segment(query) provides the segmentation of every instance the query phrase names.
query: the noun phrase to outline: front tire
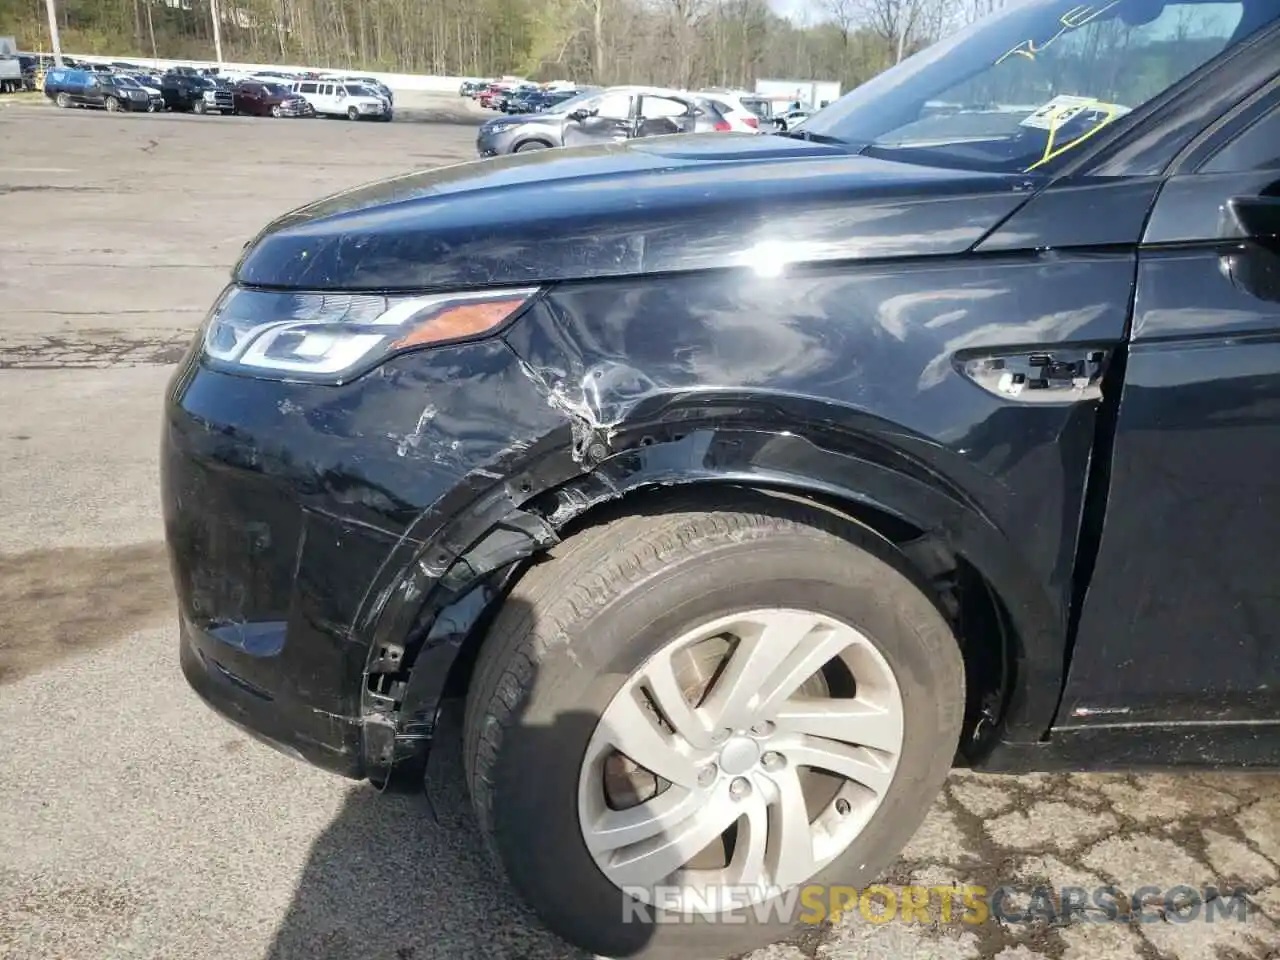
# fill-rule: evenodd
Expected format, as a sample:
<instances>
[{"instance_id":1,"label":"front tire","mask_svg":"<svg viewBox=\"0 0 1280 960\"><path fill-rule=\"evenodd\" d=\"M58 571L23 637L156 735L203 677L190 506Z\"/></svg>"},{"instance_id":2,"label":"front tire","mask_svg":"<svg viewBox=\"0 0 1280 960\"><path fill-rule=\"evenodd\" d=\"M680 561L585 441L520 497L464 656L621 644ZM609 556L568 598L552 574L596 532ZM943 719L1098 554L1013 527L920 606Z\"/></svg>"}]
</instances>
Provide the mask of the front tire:
<instances>
[{"instance_id":1,"label":"front tire","mask_svg":"<svg viewBox=\"0 0 1280 960\"><path fill-rule=\"evenodd\" d=\"M529 141L518 146L514 152L528 152L549 149L548 145L539 141Z\"/></svg>"},{"instance_id":2,"label":"front tire","mask_svg":"<svg viewBox=\"0 0 1280 960\"><path fill-rule=\"evenodd\" d=\"M69 95L64 92L59 92L55 98L55 102L58 107L65 109L70 107L71 103Z\"/></svg>"},{"instance_id":3,"label":"front tire","mask_svg":"<svg viewBox=\"0 0 1280 960\"><path fill-rule=\"evenodd\" d=\"M107 97L104 104L105 108L109 112L119 112L121 109L121 102L115 97Z\"/></svg>"},{"instance_id":4,"label":"front tire","mask_svg":"<svg viewBox=\"0 0 1280 960\"><path fill-rule=\"evenodd\" d=\"M204 100L199 100L194 102L192 109L195 114L200 115L206 114L208 109Z\"/></svg>"},{"instance_id":5,"label":"front tire","mask_svg":"<svg viewBox=\"0 0 1280 960\"><path fill-rule=\"evenodd\" d=\"M347 119L351 121L355 121L359 120L360 116L359 110L355 107L351 107L347 109L346 114Z\"/></svg>"},{"instance_id":6,"label":"front tire","mask_svg":"<svg viewBox=\"0 0 1280 960\"><path fill-rule=\"evenodd\" d=\"M464 762L480 829L515 887L554 932L588 950L608 956L709 956L741 952L794 934L804 909L778 920L778 891L810 882L862 886L886 868L920 825L951 767L964 710L964 668L955 639L943 616L890 547L854 524L784 500L749 499L734 505L625 517L570 537L516 583L480 649L466 709ZM731 915L668 924L652 901L653 885L676 869L736 870L735 897L755 878L770 878L763 902L725 911Z\"/></svg>"},{"instance_id":7,"label":"front tire","mask_svg":"<svg viewBox=\"0 0 1280 960\"><path fill-rule=\"evenodd\" d=\"M271 107L271 116L275 118L281 118L283 114L281 106L277 104Z\"/></svg>"}]
</instances>

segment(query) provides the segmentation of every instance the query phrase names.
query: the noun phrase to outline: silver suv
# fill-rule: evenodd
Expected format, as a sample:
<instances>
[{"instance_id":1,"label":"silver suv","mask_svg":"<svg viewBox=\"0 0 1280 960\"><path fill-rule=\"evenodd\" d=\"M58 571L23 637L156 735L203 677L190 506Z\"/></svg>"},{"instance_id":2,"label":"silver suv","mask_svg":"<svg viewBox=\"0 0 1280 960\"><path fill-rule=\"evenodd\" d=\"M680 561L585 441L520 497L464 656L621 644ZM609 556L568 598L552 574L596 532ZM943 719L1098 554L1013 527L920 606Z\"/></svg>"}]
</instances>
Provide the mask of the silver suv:
<instances>
[{"instance_id":1,"label":"silver suv","mask_svg":"<svg viewBox=\"0 0 1280 960\"><path fill-rule=\"evenodd\" d=\"M635 138L681 133L728 132L731 128L720 109L704 98L667 89L643 87L618 87L600 91L587 92L555 106L552 110L527 115L505 116L487 122L478 130L477 151L483 157L550 148L622 141Z\"/></svg>"}]
</instances>

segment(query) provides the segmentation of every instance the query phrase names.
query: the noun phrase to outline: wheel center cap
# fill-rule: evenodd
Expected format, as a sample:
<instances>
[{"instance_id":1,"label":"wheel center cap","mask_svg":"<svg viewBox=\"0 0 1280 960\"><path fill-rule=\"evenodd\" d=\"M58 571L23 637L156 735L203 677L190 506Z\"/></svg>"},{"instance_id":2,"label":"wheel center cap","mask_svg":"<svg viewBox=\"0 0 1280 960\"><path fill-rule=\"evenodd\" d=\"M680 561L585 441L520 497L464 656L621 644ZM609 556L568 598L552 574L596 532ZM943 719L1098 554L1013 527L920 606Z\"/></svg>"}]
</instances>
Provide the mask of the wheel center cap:
<instances>
[{"instance_id":1,"label":"wheel center cap","mask_svg":"<svg viewBox=\"0 0 1280 960\"><path fill-rule=\"evenodd\" d=\"M760 757L760 749L754 740L746 737L732 737L720 751L719 767L726 773L733 776L745 773L757 763Z\"/></svg>"}]
</instances>

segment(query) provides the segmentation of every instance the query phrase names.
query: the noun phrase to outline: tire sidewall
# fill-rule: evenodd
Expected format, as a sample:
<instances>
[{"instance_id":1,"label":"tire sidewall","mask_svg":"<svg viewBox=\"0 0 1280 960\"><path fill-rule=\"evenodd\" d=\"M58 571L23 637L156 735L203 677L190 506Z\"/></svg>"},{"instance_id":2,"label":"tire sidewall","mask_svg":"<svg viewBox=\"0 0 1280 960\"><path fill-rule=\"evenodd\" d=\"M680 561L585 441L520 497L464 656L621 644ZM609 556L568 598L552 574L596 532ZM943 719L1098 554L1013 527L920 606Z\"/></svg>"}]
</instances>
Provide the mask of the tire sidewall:
<instances>
[{"instance_id":1,"label":"tire sidewall","mask_svg":"<svg viewBox=\"0 0 1280 960\"><path fill-rule=\"evenodd\" d=\"M785 535L768 540L724 545L683 558L614 600L591 617L585 636L569 638L544 657L518 720L505 731L494 770L492 806L495 841L513 883L554 929L574 931L574 939L605 955L676 945L682 950L698 942L720 952L782 938L793 932L794 923L760 921L749 908L743 922L624 923L624 896L597 868L584 843L576 814L580 763L599 716L629 675L668 640L712 618L762 607L787 606L827 614L858 628L875 644L895 673L904 701L904 748L895 779L886 797L856 841L809 883L863 885L892 860L914 832L949 770L963 704L962 669L949 629L933 605L899 572L871 558L854 565L842 564L809 538ZM550 877L564 878L562 890L548 888ZM949 655L929 655L945 642Z\"/></svg>"}]
</instances>

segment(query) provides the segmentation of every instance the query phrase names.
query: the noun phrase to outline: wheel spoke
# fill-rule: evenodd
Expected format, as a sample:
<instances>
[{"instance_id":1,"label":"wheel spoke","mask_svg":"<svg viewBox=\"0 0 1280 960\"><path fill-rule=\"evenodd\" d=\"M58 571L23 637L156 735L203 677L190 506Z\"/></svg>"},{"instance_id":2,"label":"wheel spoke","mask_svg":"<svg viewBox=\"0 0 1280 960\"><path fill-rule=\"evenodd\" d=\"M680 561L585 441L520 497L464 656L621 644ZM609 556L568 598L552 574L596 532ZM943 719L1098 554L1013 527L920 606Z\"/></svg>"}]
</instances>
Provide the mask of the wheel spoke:
<instances>
[{"instance_id":1,"label":"wheel spoke","mask_svg":"<svg viewBox=\"0 0 1280 960\"><path fill-rule=\"evenodd\" d=\"M820 670L824 665L842 652L855 641L856 635L852 630L836 628L830 625L824 624L809 633L805 644L796 650L770 679L768 686L761 691L760 712L762 716L768 716L780 709L782 705L802 684Z\"/></svg>"},{"instance_id":2,"label":"wheel spoke","mask_svg":"<svg viewBox=\"0 0 1280 960\"><path fill-rule=\"evenodd\" d=\"M698 750L711 748L710 732L704 720L687 701L679 684L669 655L661 655L654 658L644 669L644 685L652 696L658 708L677 734Z\"/></svg>"},{"instance_id":3,"label":"wheel spoke","mask_svg":"<svg viewBox=\"0 0 1280 960\"><path fill-rule=\"evenodd\" d=\"M821 769L839 775L863 785L879 796L883 796L892 781L894 769L890 762L882 762L878 755L863 748L817 737L802 735L793 743L782 748L788 761L793 764Z\"/></svg>"},{"instance_id":4,"label":"wheel spoke","mask_svg":"<svg viewBox=\"0 0 1280 960\"><path fill-rule=\"evenodd\" d=\"M632 696L624 695L614 702L600 726L599 732L603 739L637 764L672 783L687 788L696 787L697 771L693 760L680 751L675 740L658 726L657 719Z\"/></svg>"},{"instance_id":5,"label":"wheel spoke","mask_svg":"<svg viewBox=\"0 0 1280 960\"><path fill-rule=\"evenodd\" d=\"M800 733L872 748L894 754L899 752L902 744L903 730L901 713L891 707L882 707L861 699L844 699L787 700L774 714L779 731Z\"/></svg>"},{"instance_id":6,"label":"wheel spoke","mask_svg":"<svg viewBox=\"0 0 1280 960\"><path fill-rule=\"evenodd\" d=\"M586 824L585 835L589 849L597 853L607 852L654 838L678 829L680 823L696 813L704 799L694 792L672 787L650 800L622 810L605 809L592 823Z\"/></svg>"},{"instance_id":7,"label":"wheel spoke","mask_svg":"<svg viewBox=\"0 0 1280 960\"><path fill-rule=\"evenodd\" d=\"M754 709L760 701L761 691L783 664L793 657L809 635L819 624L812 614L780 610L769 613L763 629L751 635L742 636L730 656L726 669L715 685L705 711L717 728L733 729L749 726L754 719Z\"/></svg>"},{"instance_id":8,"label":"wheel spoke","mask_svg":"<svg viewBox=\"0 0 1280 960\"><path fill-rule=\"evenodd\" d=\"M802 786L796 767L791 766L773 778L779 789L777 801L770 807L770 820L769 851L774 883L786 887L805 882L815 871L813 837Z\"/></svg>"},{"instance_id":9,"label":"wheel spoke","mask_svg":"<svg viewBox=\"0 0 1280 960\"><path fill-rule=\"evenodd\" d=\"M724 796L705 800L693 815L649 840L616 851L608 860L607 873L618 886L653 886L669 878L718 837L742 814L742 808Z\"/></svg>"},{"instance_id":10,"label":"wheel spoke","mask_svg":"<svg viewBox=\"0 0 1280 960\"><path fill-rule=\"evenodd\" d=\"M733 855L728 870L729 881L735 884L752 885L764 883L766 878L769 831L768 808L758 790L745 806L743 819L739 824Z\"/></svg>"}]
</instances>

